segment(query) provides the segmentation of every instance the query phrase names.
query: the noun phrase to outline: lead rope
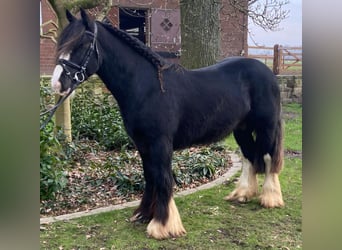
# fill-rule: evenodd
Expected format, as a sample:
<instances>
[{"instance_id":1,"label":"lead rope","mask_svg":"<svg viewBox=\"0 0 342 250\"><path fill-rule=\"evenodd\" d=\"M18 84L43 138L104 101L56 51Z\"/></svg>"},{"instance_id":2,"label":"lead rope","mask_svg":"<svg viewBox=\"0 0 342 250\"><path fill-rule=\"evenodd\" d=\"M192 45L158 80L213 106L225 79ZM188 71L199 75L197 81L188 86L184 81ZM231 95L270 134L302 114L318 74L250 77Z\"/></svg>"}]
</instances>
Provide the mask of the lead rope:
<instances>
[{"instance_id":1,"label":"lead rope","mask_svg":"<svg viewBox=\"0 0 342 250\"><path fill-rule=\"evenodd\" d=\"M68 94L64 96L60 96L56 104L51 108L44 112L40 113L40 116L43 116L49 113L49 114L48 118L44 121L40 127L40 130L44 129L46 126L51 120L58 107L67 99L78 85L75 85L75 87L71 89L70 90Z\"/></svg>"}]
</instances>

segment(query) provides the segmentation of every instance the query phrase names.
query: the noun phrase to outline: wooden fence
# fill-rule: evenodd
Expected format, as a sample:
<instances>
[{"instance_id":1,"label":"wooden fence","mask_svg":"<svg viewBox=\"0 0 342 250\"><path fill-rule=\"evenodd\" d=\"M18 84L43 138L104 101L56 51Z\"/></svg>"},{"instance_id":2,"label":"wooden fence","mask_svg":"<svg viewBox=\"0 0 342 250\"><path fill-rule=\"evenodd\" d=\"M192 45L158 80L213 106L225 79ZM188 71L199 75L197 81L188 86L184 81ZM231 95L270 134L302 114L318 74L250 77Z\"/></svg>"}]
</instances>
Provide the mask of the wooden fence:
<instances>
[{"instance_id":1,"label":"wooden fence","mask_svg":"<svg viewBox=\"0 0 342 250\"><path fill-rule=\"evenodd\" d=\"M248 46L248 57L257 59L263 62L273 70L274 74L278 75L281 74L292 74L297 75L301 74L302 70L302 47L288 47L276 44L272 47L260 46Z\"/></svg>"}]
</instances>

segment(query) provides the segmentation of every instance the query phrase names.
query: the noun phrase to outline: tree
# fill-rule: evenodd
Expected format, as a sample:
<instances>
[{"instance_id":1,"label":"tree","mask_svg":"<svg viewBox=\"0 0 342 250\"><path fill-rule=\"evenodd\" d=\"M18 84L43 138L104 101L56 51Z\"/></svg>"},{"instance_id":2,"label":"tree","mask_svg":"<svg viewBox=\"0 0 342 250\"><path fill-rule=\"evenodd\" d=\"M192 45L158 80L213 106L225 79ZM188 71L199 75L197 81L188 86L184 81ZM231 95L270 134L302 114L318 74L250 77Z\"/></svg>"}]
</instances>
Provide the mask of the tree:
<instances>
[{"instance_id":1,"label":"tree","mask_svg":"<svg viewBox=\"0 0 342 250\"><path fill-rule=\"evenodd\" d=\"M289 2L289 0L201 0L180 0L182 49L181 64L188 68L196 68L210 65L216 62L219 57L220 45L220 15L223 16L235 18L234 20L238 20L237 16L246 16L256 24L266 30L274 31L278 28L281 21L288 17L289 11L283 9ZM236 23L236 29L248 30L247 24L243 21ZM242 21L244 18L240 18ZM225 7L223 11L223 6Z\"/></svg>"},{"instance_id":2,"label":"tree","mask_svg":"<svg viewBox=\"0 0 342 250\"><path fill-rule=\"evenodd\" d=\"M67 9L73 12L77 11L81 8L88 9L100 6L100 11L96 18L102 19L110 9L111 1L105 0L94 0L96 1L90 0L48 0L55 13L57 17L58 23L58 27L57 34L59 34L68 23L66 17L65 10ZM70 98L67 98L61 105L57 110L55 116L56 122L56 126L62 128L64 134L67 141L72 141L71 128L71 117L70 102ZM56 100L59 99L57 95Z\"/></svg>"},{"instance_id":3,"label":"tree","mask_svg":"<svg viewBox=\"0 0 342 250\"><path fill-rule=\"evenodd\" d=\"M248 0L248 8L247 10L240 8L238 4L235 4L236 8L248 15L249 18L257 25L261 27L266 30L274 31L277 30L281 21L287 18L290 11L283 8L289 3L289 0ZM230 0L228 1L235 2L239 1Z\"/></svg>"},{"instance_id":4,"label":"tree","mask_svg":"<svg viewBox=\"0 0 342 250\"><path fill-rule=\"evenodd\" d=\"M181 22L181 41L182 45L181 62L182 65L188 68L197 68L210 65L216 62L219 55L220 27L219 13L220 9L220 1L214 0L180 0Z\"/></svg>"}]
</instances>

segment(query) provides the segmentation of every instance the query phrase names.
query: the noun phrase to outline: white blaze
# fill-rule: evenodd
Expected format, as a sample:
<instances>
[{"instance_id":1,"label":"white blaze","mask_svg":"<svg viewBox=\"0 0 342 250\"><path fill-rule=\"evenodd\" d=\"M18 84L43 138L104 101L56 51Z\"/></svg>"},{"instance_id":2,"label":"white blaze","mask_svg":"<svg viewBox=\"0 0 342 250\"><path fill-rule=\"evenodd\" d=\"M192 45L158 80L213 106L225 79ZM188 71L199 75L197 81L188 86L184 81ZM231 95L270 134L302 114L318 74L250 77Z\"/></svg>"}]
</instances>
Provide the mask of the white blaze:
<instances>
[{"instance_id":1,"label":"white blaze","mask_svg":"<svg viewBox=\"0 0 342 250\"><path fill-rule=\"evenodd\" d=\"M60 77L63 71L63 67L62 66L58 64L55 68L53 72L53 74L51 80L51 86L55 93L62 94L61 92L61 88L62 86L60 81L59 80ZM68 60L70 59L70 54L62 54L59 58L59 59L63 59Z\"/></svg>"}]
</instances>

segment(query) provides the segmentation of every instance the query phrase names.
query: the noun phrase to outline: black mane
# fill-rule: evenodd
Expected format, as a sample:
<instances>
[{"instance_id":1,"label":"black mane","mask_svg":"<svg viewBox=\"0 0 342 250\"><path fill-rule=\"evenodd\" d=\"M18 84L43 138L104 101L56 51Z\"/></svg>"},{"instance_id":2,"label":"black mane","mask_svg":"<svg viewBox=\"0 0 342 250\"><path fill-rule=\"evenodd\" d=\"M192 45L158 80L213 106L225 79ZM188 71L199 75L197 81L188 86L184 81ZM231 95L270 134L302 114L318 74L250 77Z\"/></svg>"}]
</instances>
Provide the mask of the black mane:
<instances>
[{"instance_id":1,"label":"black mane","mask_svg":"<svg viewBox=\"0 0 342 250\"><path fill-rule=\"evenodd\" d=\"M107 22L100 22L96 21L99 25L99 23L109 32L124 42L145 58L150 62L157 68L163 67L167 62L159 55L150 48L148 47L138 39L132 36L126 32L113 26ZM76 21L75 23L66 27L59 38L57 45L57 50L56 57L57 59L63 54L69 53L74 48L78 46L82 43L81 38L84 32L85 32L85 28L81 21ZM69 38L72 37L72 39Z\"/></svg>"},{"instance_id":2,"label":"black mane","mask_svg":"<svg viewBox=\"0 0 342 250\"><path fill-rule=\"evenodd\" d=\"M149 47L148 47L138 39L132 36L126 32L122 30L117 28L106 22L101 22L101 23L109 32L117 37L126 43L138 53L148 60L149 61L158 68L163 67L166 63L166 61Z\"/></svg>"}]
</instances>

